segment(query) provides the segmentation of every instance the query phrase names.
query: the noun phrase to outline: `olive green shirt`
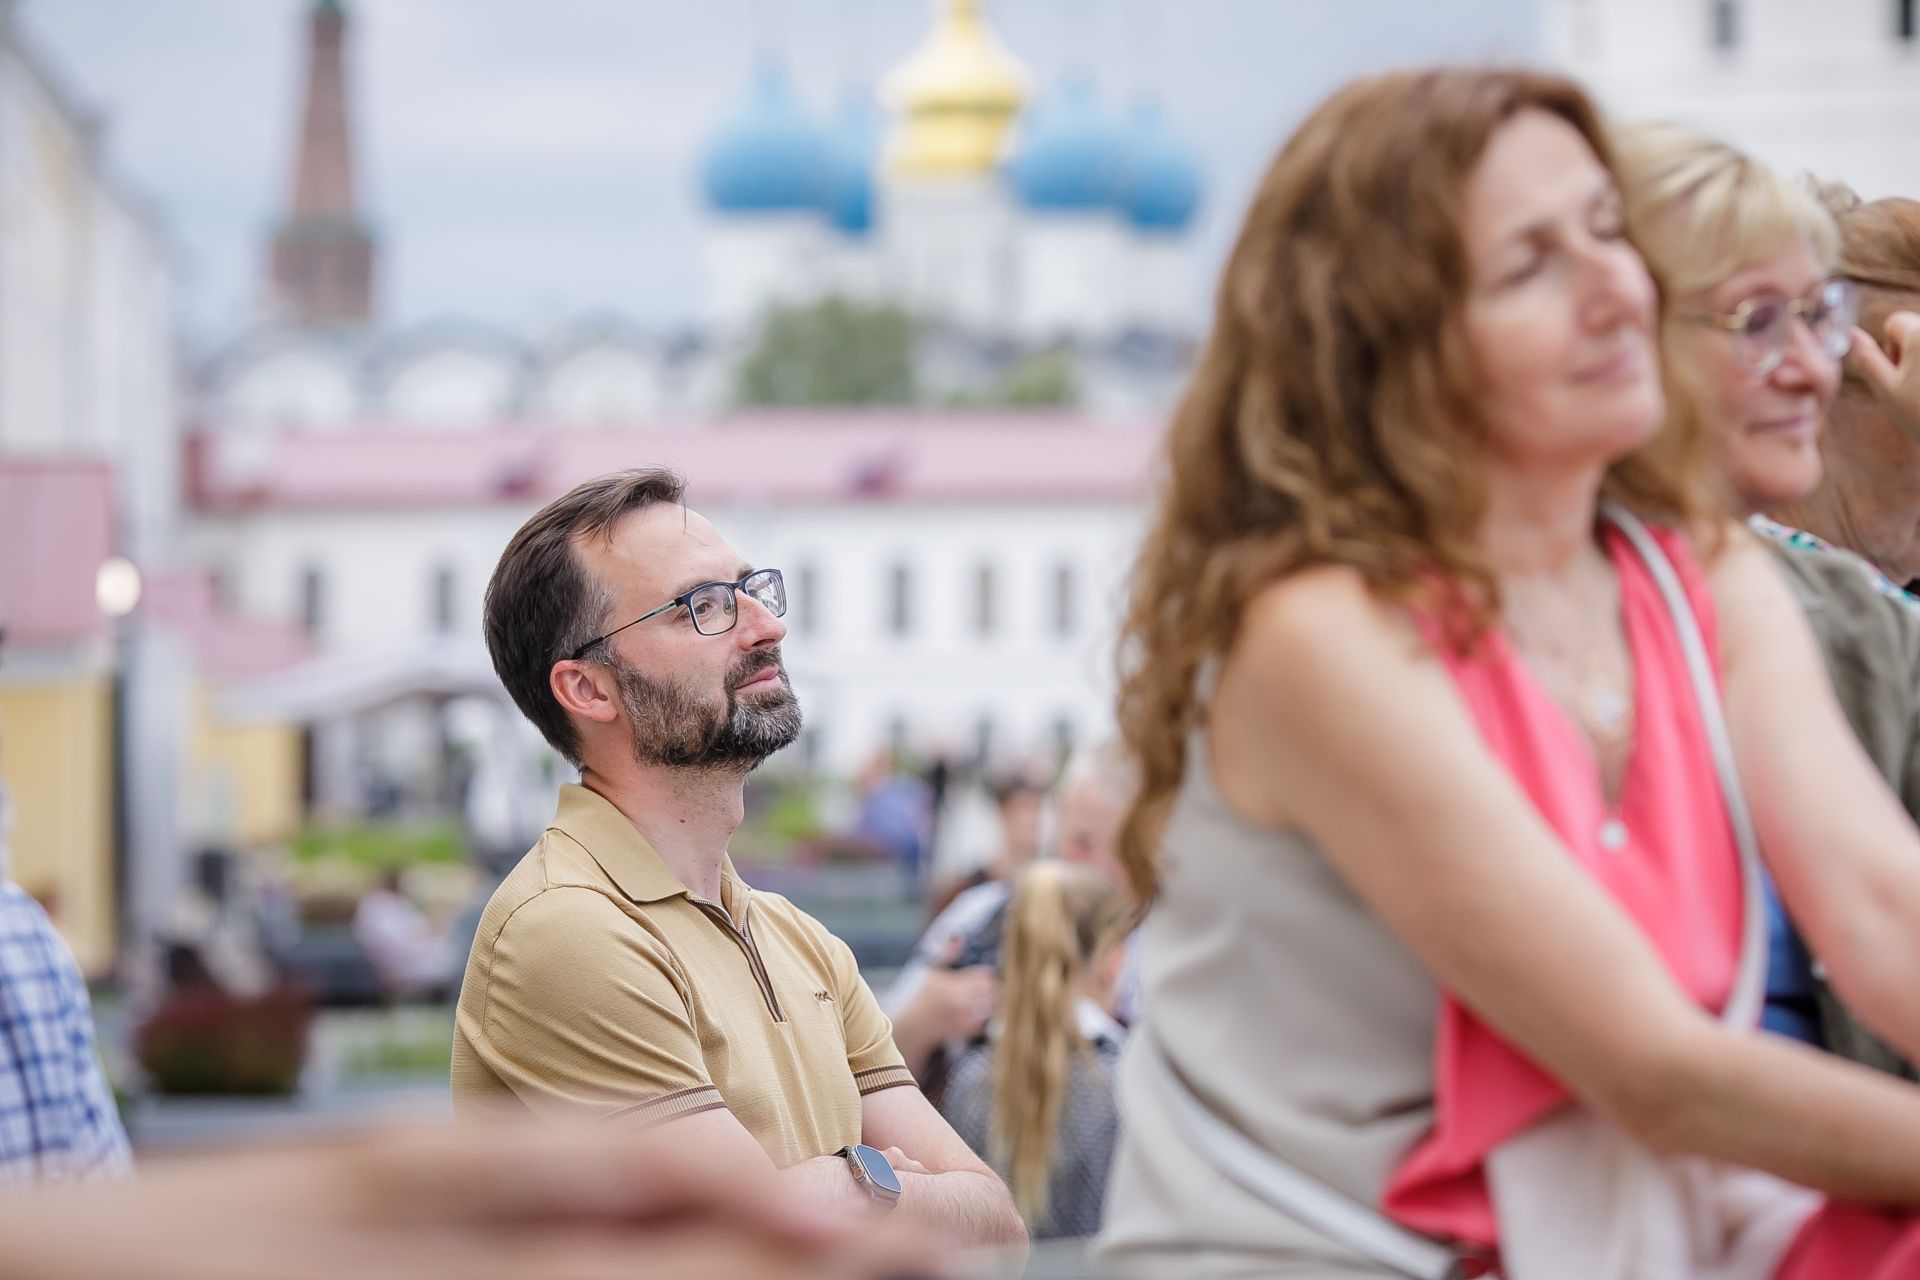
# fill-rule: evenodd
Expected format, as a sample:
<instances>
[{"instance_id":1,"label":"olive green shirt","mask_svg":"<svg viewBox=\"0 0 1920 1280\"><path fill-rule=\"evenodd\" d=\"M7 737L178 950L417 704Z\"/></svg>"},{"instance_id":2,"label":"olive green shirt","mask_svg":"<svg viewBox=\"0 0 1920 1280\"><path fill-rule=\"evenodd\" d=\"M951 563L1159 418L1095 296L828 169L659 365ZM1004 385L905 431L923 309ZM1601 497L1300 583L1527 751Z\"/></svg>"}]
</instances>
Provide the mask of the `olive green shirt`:
<instances>
[{"instance_id":1,"label":"olive green shirt","mask_svg":"<svg viewBox=\"0 0 1920 1280\"><path fill-rule=\"evenodd\" d=\"M1873 567L1848 551L1787 545L1763 538L1782 567L1820 646L1837 700L1863 748L1910 814L1920 818L1920 611L1880 590ZM1839 1055L1909 1078L1916 1078L1915 1068L1853 1017L1832 990L1816 957L1814 970L1827 1046Z\"/></svg>"}]
</instances>

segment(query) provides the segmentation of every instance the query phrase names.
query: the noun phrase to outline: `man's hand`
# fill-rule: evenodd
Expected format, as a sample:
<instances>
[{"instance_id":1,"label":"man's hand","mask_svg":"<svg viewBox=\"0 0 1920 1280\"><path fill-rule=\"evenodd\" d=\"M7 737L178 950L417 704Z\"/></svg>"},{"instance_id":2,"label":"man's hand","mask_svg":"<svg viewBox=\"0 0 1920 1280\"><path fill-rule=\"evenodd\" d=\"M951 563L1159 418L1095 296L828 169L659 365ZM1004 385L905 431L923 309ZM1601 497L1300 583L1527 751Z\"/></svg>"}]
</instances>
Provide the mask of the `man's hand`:
<instances>
[{"instance_id":1,"label":"man's hand","mask_svg":"<svg viewBox=\"0 0 1920 1280\"><path fill-rule=\"evenodd\" d=\"M1891 314L1885 325L1888 346L1884 352L1864 329L1855 327L1848 365L1872 390L1877 401L1899 427L1912 437L1920 440L1920 314L1902 311Z\"/></svg>"},{"instance_id":2,"label":"man's hand","mask_svg":"<svg viewBox=\"0 0 1920 1280\"><path fill-rule=\"evenodd\" d=\"M905 1172L920 1174L927 1174L931 1171L924 1165L908 1156L900 1147L887 1147L883 1153L896 1173Z\"/></svg>"},{"instance_id":3,"label":"man's hand","mask_svg":"<svg viewBox=\"0 0 1920 1280\"><path fill-rule=\"evenodd\" d=\"M918 1078L923 1076L934 1049L949 1039L966 1039L980 1034L999 1003L999 981L993 970L985 965L961 969L932 968L927 972L921 986L894 1020L894 1040L907 1067Z\"/></svg>"},{"instance_id":4,"label":"man's hand","mask_svg":"<svg viewBox=\"0 0 1920 1280\"><path fill-rule=\"evenodd\" d=\"M981 1032L997 1007L999 996L999 981L993 970L985 965L956 970L941 969L930 972L916 1003L926 1003L930 1025L939 1032L939 1039L972 1038Z\"/></svg>"}]
</instances>

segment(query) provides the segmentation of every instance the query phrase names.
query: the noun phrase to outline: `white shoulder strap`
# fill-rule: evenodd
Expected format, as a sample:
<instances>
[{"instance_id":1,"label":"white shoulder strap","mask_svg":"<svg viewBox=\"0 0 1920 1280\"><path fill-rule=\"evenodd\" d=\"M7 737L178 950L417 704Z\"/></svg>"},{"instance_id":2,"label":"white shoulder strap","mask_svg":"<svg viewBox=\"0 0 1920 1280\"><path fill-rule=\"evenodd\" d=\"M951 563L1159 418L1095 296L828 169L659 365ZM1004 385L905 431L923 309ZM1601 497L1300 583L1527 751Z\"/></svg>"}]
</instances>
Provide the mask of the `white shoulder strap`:
<instances>
[{"instance_id":1,"label":"white shoulder strap","mask_svg":"<svg viewBox=\"0 0 1920 1280\"><path fill-rule=\"evenodd\" d=\"M1356 1254L1411 1280L1455 1280L1468 1274L1458 1253L1445 1245L1402 1228L1376 1210L1346 1196L1302 1172L1238 1130L1197 1096L1166 1052L1149 1022L1138 1026L1130 1038L1129 1052L1141 1058L1159 1079L1160 1093L1170 1101L1178 1127L1189 1136L1210 1165L1218 1172L1268 1204Z\"/></svg>"},{"instance_id":2,"label":"white shoulder strap","mask_svg":"<svg viewBox=\"0 0 1920 1280\"><path fill-rule=\"evenodd\" d=\"M1743 924L1740 960L1734 986L1721 1017L1727 1024L1740 1027L1757 1026L1764 999L1768 947L1759 846L1740 779L1724 715L1713 664L1687 596L1668 557L1637 516L1611 502L1601 508L1605 517L1622 531L1647 566L1668 607L1689 671L1701 718L1718 773L1722 797L1739 852L1743 887Z\"/></svg>"}]
</instances>

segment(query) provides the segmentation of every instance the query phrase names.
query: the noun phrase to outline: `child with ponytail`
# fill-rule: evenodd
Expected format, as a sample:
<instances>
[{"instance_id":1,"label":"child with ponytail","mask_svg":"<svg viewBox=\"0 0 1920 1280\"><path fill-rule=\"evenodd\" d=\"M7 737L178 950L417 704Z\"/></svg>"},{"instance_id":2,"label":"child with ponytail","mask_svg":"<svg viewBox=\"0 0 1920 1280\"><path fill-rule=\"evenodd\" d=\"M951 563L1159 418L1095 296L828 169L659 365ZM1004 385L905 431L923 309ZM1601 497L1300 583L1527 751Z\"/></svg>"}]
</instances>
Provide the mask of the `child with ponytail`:
<instances>
[{"instance_id":1,"label":"child with ponytail","mask_svg":"<svg viewBox=\"0 0 1920 1280\"><path fill-rule=\"evenodd\" d=\"M1049 858L1031 865L1019 877L1006 915L1001 1008L986 1040L972 1047L955 1063L942 1106L957 1133L1006 1177L1034 1239L1091 1235L1098 1227L1118 1124L1112 1080L1125 1034L1112 1015L1133 914L1125 891L1093 870Z\"/></svg>"}]
</instances>

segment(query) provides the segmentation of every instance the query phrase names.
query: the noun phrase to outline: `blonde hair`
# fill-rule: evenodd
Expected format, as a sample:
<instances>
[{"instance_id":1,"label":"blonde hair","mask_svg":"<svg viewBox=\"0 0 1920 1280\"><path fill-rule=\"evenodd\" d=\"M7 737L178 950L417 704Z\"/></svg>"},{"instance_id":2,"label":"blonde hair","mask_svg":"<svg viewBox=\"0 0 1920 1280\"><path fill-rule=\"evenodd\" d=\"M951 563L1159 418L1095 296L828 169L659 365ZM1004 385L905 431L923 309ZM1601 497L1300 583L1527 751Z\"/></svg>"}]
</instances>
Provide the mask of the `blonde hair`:
<instances>
[{"instance_id":1,"label":"blonde hair","mask_svg":"<svg viewBox=\"0 0 1920 1280\"><path fill-rule=\"evenodd\" d=\"M1822 266L1831 266L1839 257L1840 237L1833 218L1813 191L1778 174L1730 144L1668 121L1638 121L1614 125L1609 130L1629 228L1633 239L1671 303L1678 296L1708 290L1741 271L1804 242Z\"/></svg>"},{"instance_id":2,"label":"blonde hair","mask_svg":"<svg viewBox=\"0 0 1920 1280\"><path fill-rule=\"evenodd\" d=\"M989 1155L1007 1178L1019 1210L1031 1225L1047 1215L1054 1143L1071 1083L1073 1058L1090 1050L1078 1029L1074 1006L1084 977L1097 958L1124 940L1132 926L1131 905L1124 890L1089 869L1049 859L1034 863L1019 876L1007 913L1003 950L1003 996L993 1068L994 1096Z\"/></svg>"},{"instance_id":3,"label":"blonde hair","mask_svg":"<svg viewBox=\"0 0 1920 1280\"><path fill-rule=\"evenodd\" d=\"M1823 269L1831 269L1839 255L1840 237L1833 218L1815 191L1783 177L1730 144L1666 121L1640 121L1614 125L1610 131L1627 228L1660 288L1663 300L1661 328L1662 372L1668 408L1668 433L1713 438L1721 415L1719 397L1697 357L1677 346L1681 315L1698 307L1697 296L1742 271L1804 243ZM1740 506L1740 497L1723 480L1722 493L1731 508Z\"/></svg>"}]
</instances>

